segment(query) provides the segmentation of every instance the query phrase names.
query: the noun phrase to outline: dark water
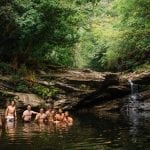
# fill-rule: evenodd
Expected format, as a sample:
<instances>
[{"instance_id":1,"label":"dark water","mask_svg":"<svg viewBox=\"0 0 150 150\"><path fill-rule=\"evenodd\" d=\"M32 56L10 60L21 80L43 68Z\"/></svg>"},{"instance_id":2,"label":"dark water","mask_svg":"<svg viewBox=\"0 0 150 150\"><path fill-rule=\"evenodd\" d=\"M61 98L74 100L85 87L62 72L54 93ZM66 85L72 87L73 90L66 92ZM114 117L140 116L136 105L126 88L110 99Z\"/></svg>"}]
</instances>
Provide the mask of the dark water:
<instances>
[{"instance_id":1,"label":"dark water","mask_svg":"<svg viewBox=\"0 0 150 150\"><path fill-rule=\"evenodd\" d=\"M52 125L38 125L33 123L29 124L25 124L20 121L18 121L15 125L11 124L7 125L1 130L0 128L0 150L9 150L7 149L16 150L113 150L111 149L120 150L150 150L150 116L149 112L139 113L131 112L127 115L112 114L108 115L97 115L97 116L88 113L76 114L73 116L75 120L74 125L70 127L68 127L62 124L57 126Z\"/></svg>"}]
</instances>

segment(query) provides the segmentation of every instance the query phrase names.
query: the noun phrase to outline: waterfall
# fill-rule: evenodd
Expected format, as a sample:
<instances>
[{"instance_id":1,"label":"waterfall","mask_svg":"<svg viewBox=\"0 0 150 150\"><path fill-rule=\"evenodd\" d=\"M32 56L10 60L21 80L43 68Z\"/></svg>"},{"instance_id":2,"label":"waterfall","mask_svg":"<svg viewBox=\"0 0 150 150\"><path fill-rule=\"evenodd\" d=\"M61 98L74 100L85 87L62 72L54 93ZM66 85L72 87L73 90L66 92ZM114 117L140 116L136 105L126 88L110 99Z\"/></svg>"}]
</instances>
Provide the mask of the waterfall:
<instances>
[{"instance_id":1,"label":"waterfall","mask_svg":"<svg viewBox=\"0 0 150 150\"><path fill-rule=\"evenodd\" d=\"M131 87L131 92L130 99L133 100L133 101L138 99L138 85L133 83L132 80L129 79L128 81Z\"/></svg>"},{"instance_id":2,"label":"waterfall","mask_svg":"<svg viewBox=\"0 0 150 150\"><path fill-rule=\"evenodd\" d=\"M131 89L131 93L129 97L129 99L125 107L126 107L127 113L128 111L129 115L133 116L131 117L135 116L134 112L135 113L136 110L137 112L139 107L139 103L138 99L140 98L138 92L138 85L133 83L132 80L128 80L128 82L130 85Z\"/></svg>"}]
</instances>

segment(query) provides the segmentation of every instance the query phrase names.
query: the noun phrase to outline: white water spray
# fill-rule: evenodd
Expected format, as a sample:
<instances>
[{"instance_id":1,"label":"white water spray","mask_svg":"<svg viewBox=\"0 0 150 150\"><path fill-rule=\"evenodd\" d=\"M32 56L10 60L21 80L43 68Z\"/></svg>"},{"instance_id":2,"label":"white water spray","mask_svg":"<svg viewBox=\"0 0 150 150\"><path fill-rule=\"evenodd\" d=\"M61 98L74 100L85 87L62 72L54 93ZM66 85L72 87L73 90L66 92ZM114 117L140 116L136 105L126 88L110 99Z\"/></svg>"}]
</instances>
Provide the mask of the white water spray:
<instances>
[{"instance_id":1,"label":"white water spray","mask_svg":"<svg viewBox=\"0 0 150 150\"><path fill-rule=\"evenodd\" d=\"M129 79L128 81L131 87L131 92L130 99L134 101L135 100L137 100L138 96L138 85L133 83L132 80Z\"/></svg>"}]
</instances>

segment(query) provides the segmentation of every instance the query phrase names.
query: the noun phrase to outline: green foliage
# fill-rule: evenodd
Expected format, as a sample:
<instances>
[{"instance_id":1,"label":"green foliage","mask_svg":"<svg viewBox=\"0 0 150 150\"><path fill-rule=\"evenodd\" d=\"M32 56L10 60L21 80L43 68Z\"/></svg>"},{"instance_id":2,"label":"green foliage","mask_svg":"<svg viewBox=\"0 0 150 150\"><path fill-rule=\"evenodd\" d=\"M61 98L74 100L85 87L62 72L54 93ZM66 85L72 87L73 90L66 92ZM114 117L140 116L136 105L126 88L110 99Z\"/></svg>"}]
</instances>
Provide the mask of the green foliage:
<instances>
[{"instance_id":1,"label":"green foliage","mask_svg":"<svg viewBox=\"0 0 150 150\"><path fill-rule=\"evenodd\" d=\"M38 84L34 84L32 88L32 89L34 93L39 95L40 96L44 99L52 98L56 98L57 94L59 93L59 89L55 88L49 88Z\"/></svg>"},{"instance_id":2,"label":"green foliage","mask_svg":"<svg viewBox=\"0 0 150 150\"><path fill-rule=\"evenodd\" d=\"M56 0L49 1L45 0L41 1L29 0L20 1L22 0L11 0L13 1L1 2L0 8L1 30L0 28L1 33L0 50L0 59L4 61L10 62L18 66L21 64L25 64L29 67L40 64L45 62L57 64L60 64L60 60L62 65L73 65L73 53L70 49L78 38L77 33L77 29L76 25L78 22L78 18L76 14L76 10L74 8L73 2L65 2L65 4L63 0L58 1ZM50 57L48 56L55 51L55 55ZM51 61L52 58L55 61ZM64 55L61 54L64 53Z\"/></svg>"},{"instance_id":3,"label":"green foliage","mask_svg":"<svg viewBox=\"0 0 150 150\"><path fill-rule=\"evenodd\" d=\"M29 88L27 84L24 82L18 82L15 87L15 90L19 92L29 92Z\"/></svg>"},{"instance_id":4,"label":"green foliage","mask_svg":"<svg viewBox=\"0 0 150 150\"><path fill-rule=\"evenodd\" d=\"M149 10L150 2L147 0L75 0L50 0L52 1L44 0L19 0L3 1L0 1L0 45L0 60L11 64L15 69L20 68L19 75L25 75L30 74L27 68L36 69L34 68L49 64L59 65L68 67L91 68L100 71L114 71L133 70L140 66L150 62L149 52L150 44L150 21Z\"/></svg>"},{"instance_id":5,"label":"green foliage","mask_svg":"<svg viewBox=\"0 0 150 150\"><path fill-rule=\"evenodd\" d=\"M45 86L40 85L36 84L38 85L34 85L32 88L33 92L37 94L43 98L45 99L51 97L51 94L49 88L43 87Z\"/></svg>"},{"instance_id":6,"label":"green foliage","mask_svg":"<svg viewBox=\"0 0 150 150\"><path fill-rule=\"evenodd\" d=\"M14 71L11 66L6 63L2 62L0 62L0 74L7 74L15 72Z\"/></svg>"},{"instance_id":7,"label":"green foliage","mask_svg":"<svg viewBox=\"0 0 150 150\"><path fill-rule=\"evenodd\" d=\"M20 77L27 76L28 74L28 70L25 64L22 64L19 69L18 72L17 72Z\"/></svg>"},{"instance_id":8,"label":"green foliage","mask_svg":"<svg viewBox=\"0 0 150 150\"><path fill-rule=\"evenodd\" d=\"M140 66L146 63L146 64L150 62L150 57L148 57L150 54L149 50L150 46L150 36L150 32L149 27L150 27L148 6L150 5L150 2L146 0L143 1L139 0L130 0L132 1L124 0L113 0L109 1L102 1L95 5L94 4L93 10L91 14L88 13L88 19L84 25L84 27L80 27L80 34L81 36L78 44L77 45L78 52L76 52L76 59L79 64L78 66L82 68L85 67L89 67L101 71L108 71L106 70L113 71L133 70ZM102 11L97 11L98 9Z\"/></svg>"},{"instance_id":9,"label":"green foliage","mask_svg":"<svg viewBox=\"0 0 150 150\"><path fill-rule=\"evenodd\" d=\"M51 98L54 99L56 98L59 93L60 92L58 88L51 88L50 92L51 90Z\"/></svg>"}]
</instances>

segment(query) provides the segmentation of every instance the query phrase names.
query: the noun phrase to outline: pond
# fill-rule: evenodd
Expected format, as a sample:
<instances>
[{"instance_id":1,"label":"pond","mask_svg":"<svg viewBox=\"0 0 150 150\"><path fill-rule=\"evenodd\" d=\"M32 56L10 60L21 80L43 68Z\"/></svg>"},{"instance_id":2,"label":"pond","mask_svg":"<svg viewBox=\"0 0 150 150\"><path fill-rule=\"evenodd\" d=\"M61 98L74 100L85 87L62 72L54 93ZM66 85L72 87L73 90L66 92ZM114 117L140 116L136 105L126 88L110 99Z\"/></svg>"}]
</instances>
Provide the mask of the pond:
<instances>
[{"instance_id":1,"label":"pond","mask_svg":"<svg viewBox=\"0 0 150 150\"><path fill-rule=\"evenodd\" d=\"M3 150L10 150L8 149L15 150L113 150L111 149L120 150L148 150L150 147L150 114L147 112L139 112L137 118L137 114L130 114L134 117L124 114L119 114L97 115L89 113L76 113L72 114L75 120L74 125L69 127L62 124L57 126L52 124L46 125L39 125L35 123L28 123L24 124L20 119L16 124L7 124L5 128L0 129L0 149Z\"/></svg>"}]
</instances>

